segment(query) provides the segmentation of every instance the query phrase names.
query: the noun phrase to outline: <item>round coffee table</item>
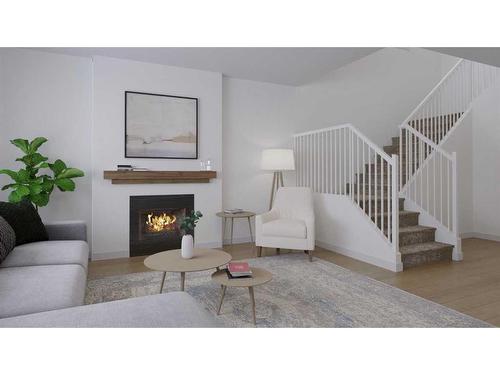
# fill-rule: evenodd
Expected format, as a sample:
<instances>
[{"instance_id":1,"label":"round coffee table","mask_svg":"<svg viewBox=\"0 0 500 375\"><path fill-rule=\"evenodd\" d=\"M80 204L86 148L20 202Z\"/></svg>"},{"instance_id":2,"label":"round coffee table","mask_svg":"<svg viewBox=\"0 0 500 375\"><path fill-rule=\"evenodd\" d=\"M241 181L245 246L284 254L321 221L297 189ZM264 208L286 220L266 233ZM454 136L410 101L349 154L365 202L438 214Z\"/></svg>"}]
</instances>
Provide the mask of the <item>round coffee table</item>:
<instances>
[{"instance_id":1,"label":"round coffee table","mask_svg":"<svg viewBox=\"0 0 500 375\"><path fill-rule=\"evenodd\" d=\"M242 211L242 212L231 214L232 213L220 212L216 213L216 216L220 217L224 219L224 234L226 231L226 227L227 219L231 220L230 244L232 245L233 243L233 233L234 219L241 218L247 218L248 220L250 235L251 242L253 242L253 238L251 221L251 217L257 215L253 212L247 211Z\"/></svg>"},{"instance_id":2,"label":"round coffee table","mask_svg":"<svg viewBox=\"0 0 500 375\"><path fill-rule=\"evenodd\" d=\"M181 275L181 283L180 287L182 291L184 291L185 285L185 272L194 272L208 270L214 268L218 269L220 267L230 262L232 258L230 254L220 250L200 248L195 248L193 257L189 259L181 258L181 249L160 252L147 257L144 261L144 265L150 269L164 272L160 288L160 293L162 292L166 276L166 272L179 272Z\"/></svg>"},{"instance_id":3,"label":"round coffee table","mask_svg":"<svg viewBox=\"0 0 500 375\"><path fill-rule=\"evenodd\" d=\"M256 323L256 313L253 287L264 284L272 280L272 275L269 271L259 268L251 267L252 273L252 278L236 278L230 279L227 274L226 270L220 270L212 274L212 280L222 286L222 292L220 301L217 312L219 316L227 287L244 287L249 289L250 299L252 308L253 320L254 326Z\"/></svg>"}]
</instances>

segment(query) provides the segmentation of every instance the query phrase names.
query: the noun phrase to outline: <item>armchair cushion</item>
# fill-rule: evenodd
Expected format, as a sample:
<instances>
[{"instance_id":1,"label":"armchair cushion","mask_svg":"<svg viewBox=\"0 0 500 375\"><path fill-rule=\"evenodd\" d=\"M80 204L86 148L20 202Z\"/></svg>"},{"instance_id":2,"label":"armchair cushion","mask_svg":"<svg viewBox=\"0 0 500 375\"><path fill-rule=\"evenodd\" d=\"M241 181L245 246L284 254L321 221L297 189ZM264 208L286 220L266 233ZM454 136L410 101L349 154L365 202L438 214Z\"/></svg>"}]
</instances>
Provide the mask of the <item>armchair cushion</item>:
<instances>
[{"instance_id":1,"label":"armchair cushion","mask_svg":"<svg viewBox=\"0 0 500 375\"><path fill-rule=\"evenodd\" d=\"M307 236L306 224L303 220L282 218L283 219L279 219L266 222L262 225L262 234L266 236L275 237L285 237L305 239Z\"/></svg>"}]
</instances>

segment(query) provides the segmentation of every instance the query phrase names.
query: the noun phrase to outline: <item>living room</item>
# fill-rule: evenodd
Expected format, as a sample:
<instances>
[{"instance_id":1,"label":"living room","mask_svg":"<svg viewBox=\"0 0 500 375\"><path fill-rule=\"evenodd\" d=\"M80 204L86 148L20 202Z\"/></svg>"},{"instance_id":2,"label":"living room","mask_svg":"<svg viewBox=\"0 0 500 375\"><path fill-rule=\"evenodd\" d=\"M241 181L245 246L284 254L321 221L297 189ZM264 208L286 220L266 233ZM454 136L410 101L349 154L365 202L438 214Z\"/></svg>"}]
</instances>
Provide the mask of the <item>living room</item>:
<instances>
[{"instance_id":1,"label":"living room","mask_svg":"<svg viewBox=\"0 0 500 375\"><path fill-rule=\"evenodd\" d=\"M185 342L199 337L207 349L206 327L221 330L234 340L244 327L253 340L285 341L286 331L254 328L323 328L358 328L470 328L457 331L480 340L500 324L500 298L497 272L500 261L500 231L496 193L500 112L495 104L500 97L500 50L493 45L481 49L445 40L433 43L407 35L407 39L346 41L338 45L316 42L317 31L310 34L309 42L264 43L265 31L251 43L209 36L205 42L194 34L166 41L146 37L134 27L122 40L113 38L105 28L89 35L68 33L59 40L26 38L27 44L5 39L0 50L0 187L0 325L2 332L44 336L43 332L78 332L110 332L118 349L122 331L144 338L166 333ZM406 330L383 330L384 339L392 340ZM110 331L105 328L155 328L151 330ZM308 330L301 339L315 339L315 330ZM375 338L368 330L360 330L371 344ZM163 330L159 328L196 328L191 330Z\"/></svg>"}]
</instances>

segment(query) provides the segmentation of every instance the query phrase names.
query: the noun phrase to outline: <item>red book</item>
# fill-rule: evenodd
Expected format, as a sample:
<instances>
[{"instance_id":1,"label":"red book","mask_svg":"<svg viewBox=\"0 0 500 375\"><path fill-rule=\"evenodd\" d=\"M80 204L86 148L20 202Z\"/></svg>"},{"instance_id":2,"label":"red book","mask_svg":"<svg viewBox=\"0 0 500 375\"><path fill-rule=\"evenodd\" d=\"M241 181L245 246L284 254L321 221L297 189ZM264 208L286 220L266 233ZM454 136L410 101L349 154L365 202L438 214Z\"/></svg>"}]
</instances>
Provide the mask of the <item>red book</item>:
<instances>
[{"instance_id":1,"label":"red book","mask_svg":"<svg viewBox=\"0 0 500 375\"><path fill-rule=\"evenodd\" d=\"M228 264L228 266L227 271L232 278L237 277L250 277L252 276L252 272L250 268L248 263L244 262L232 262Z\"/></svg>"},{"instance_id":2,"label":"red book","mask_svg":"<svg viewBox=\"0 0 500 375\"><path fill-rule=\"evenodd\" d=\"M231 262L228 264L228 268L231 273L246 273L250 272L250 268L248 263L244 262Z\"/></svg>"}]
</instances>

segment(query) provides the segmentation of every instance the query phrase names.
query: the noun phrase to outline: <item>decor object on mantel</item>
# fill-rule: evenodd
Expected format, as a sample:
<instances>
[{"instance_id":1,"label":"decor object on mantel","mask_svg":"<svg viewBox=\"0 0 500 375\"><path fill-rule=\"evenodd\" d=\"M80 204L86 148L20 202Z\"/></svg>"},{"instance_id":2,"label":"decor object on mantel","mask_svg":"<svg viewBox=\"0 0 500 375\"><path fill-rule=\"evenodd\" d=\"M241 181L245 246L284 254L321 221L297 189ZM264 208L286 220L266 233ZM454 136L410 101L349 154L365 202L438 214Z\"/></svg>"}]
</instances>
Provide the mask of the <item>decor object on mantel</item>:
<instances>
[{"instance_id":1,"label":"decor object on mantel","mask_svg":"<svg viewBox=\"0 0 500 375\"><path fill-rule=\"evenodd\" d=\"M269 208L271 210L274 199L276 192L280 186L283 187L284 185L283 180L283 176L282 171L291 170L295 170L294 155L292 149L268 149L262 151L261 168L263 170L274 171L270 200Z\"/></svg>"},{"instance_id":2,"label":"decor object on mantel","mask_svg":"<svg viewBox=\"0 0 500 375\"><path fill-rule=\"evenodd\" d=\"M186 259L189 259L193 257L193 249L194 241L193 236L194 230L200 218L204 216L202 214L199 210L195 212L194 209L191 213L186 215L181 222L180 229L184 231L181 243L181 256Z\"/></svg>"},{"instance_id":3,"label":"decor object on mantel","mask_svg":"<svg viewBox=\"0 0 500 375\"><path fill-rule=\"evenodd\" d=\"M198 99L196 98L126 91L125 96L125 158L156 158L179 159L198 159Z\"/></svg>"},{"instance_id":4,"label":"decor object on mantel","mask_svg":"<svg viewBox=\"0 0 500 375\"><path fill-rule=\"evenodd\" d=\"M112 181L112 184L137 184L160 183L207 183L218 176L216 171L104 171L103 177Z\"/></svg>"},{"instance_id":5,"label":"decor object on mantel","mask_svg":"<svg viewBox=\"0 0 500 375\"><path fill-rule=\"evenodd\" d=\"M61 191L75 191L75 182L71 179L84 176L84 172L79 169L68 167L62 160L58 159L52 164L47 162L48 158L38 153L38 148L48 140L43 137L38 137L31 141L24 139L14 139L9 142L24 152L24 156L15 160L24 163L25 167L17 171L6 169L0 169L0 174L6 174L15 182L4 186L3 185L2 190L12 189L7 200L12 203L17 203L24 199L28 200L34 204L36 208L47 205L51 194L55 186ZM53 176L48 175L46 171L39 175L40 170L49 169L53 172Z\"/></svg>"},{"instance_id":6,"label":"decor object on mantel","mask_svg":"<svg viewBox=\"0 0 500 375\"><path fill-rule=\"evenodd\" d=\"M136 171L140 170L144 171L148 171L151 169L136 166L130 165L117 164L117 171Z\"/></svg>"}]
</instances>

